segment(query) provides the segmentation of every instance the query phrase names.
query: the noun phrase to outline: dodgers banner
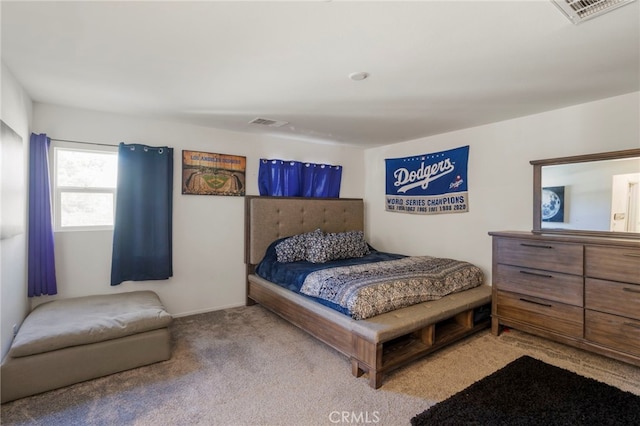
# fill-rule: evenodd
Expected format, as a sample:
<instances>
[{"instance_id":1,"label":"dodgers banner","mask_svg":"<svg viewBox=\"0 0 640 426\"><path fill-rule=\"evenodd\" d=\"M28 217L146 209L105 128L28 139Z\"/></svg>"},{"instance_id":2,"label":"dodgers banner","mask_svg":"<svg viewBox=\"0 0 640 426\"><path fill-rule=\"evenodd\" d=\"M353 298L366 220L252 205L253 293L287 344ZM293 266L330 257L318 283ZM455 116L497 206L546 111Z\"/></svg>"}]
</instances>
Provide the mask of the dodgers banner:
<instances>
[{"instance_id":1,"label":"dodgers banner","mask_svg":"<svg viewBox=\"0 0 640 426\"><path fill-rule=\"evenodd\" d=\"M468 163L469 146L465 146L456 149L410 157L391 159L386 159L386 189L385 193L386 211L419 214L459 213L468 211L467 167Z\"/></svg>"}]
</instances>

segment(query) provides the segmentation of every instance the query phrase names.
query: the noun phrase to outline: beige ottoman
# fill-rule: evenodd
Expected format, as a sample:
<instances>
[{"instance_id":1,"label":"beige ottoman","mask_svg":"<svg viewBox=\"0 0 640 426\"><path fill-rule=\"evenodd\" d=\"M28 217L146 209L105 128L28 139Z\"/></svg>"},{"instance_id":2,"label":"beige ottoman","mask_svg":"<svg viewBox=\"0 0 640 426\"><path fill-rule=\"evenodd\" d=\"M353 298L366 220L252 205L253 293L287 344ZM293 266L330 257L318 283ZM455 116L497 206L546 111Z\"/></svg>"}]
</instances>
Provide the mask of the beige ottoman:
<instances>
[{"instance_id":1,"label":"beige ottoman","mask_svg":"<svg viewBox=\"0 0 640 426\"><path fill-rule=\"evenodd\" d=\"M133 292L55 300L38 306L24 320L0 369L2 403L102 376L169 359L171 355L170 338L168 327L173 318L165 309L156 293L148 291Z\"/></svg>"}]
</instances>

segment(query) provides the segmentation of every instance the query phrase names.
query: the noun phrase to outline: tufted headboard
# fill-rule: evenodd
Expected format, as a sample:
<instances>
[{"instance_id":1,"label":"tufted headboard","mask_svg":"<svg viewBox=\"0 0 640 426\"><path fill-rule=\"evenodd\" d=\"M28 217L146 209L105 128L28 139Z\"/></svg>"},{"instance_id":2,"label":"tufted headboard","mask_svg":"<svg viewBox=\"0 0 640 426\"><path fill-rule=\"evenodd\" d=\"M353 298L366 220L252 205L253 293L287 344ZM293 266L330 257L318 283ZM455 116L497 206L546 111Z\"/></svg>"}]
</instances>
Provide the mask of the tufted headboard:
<instances>
[{"instance_id":1,"label":"tufted headboard","mask_svg":"<svg viewBox=\"0 0 640 426\"><path fill-rule=\"evenodd\" d=\"M269 244L278 239L284 237L312 231L319 228L326 232L342 232L354 230L364 230L364 204L362 199L335 198L266 197L260 196L245 196L245 264L254 265L261 261Z\"/></svg>"}]
</instances>

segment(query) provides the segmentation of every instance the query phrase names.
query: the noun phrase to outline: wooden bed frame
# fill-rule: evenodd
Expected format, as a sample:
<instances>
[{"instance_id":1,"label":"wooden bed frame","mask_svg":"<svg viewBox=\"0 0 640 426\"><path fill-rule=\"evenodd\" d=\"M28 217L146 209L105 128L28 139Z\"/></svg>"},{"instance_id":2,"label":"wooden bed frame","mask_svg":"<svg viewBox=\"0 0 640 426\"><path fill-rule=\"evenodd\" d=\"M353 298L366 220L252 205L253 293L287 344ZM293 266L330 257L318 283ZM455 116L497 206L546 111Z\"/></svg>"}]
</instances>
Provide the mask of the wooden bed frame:
<instances>
[{"instance_id":1,"label":"wooden bed frame","mask_svg":"<svg viewBox=\"0 0 640 426\"><path fill-rule=\"evenodd\" d=\"M350 358L353 375L357 377L368 372L370 387L380 388L385 373L489 326L490 318L491 287L484 285L462 292L449 295L441 299L412 306L364 320L354 320L350 317L258 277L255 273L255 267L262 259L269 245L277 239L310 231L320 228L325 232L342 232L354 230L364 230L364 204L362 199L322 199L246 196L245 201L245 262L247 266L247 305L257 302Z\"/></svg>"}]
</instances>

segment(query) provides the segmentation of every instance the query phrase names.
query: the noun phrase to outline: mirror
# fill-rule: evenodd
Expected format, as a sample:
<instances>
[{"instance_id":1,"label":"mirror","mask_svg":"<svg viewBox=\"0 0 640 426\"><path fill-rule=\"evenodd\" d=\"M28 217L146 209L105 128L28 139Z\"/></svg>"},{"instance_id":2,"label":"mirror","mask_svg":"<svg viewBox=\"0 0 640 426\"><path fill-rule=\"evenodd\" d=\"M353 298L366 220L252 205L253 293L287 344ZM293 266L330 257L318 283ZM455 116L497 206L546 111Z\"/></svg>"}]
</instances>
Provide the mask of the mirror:
<instances>
[{"instance_id":1,"label":"mirror","mask_svg":"<svg viewBox=\"0 0 640 426\"><path fill-rule=\"evenodd\" d=\"M563 234L612 236L622 238L640 238L640 149L627 150L588 155L531 161L534 168L534 190L533 233L556 233Z\"/></svg>"}]
</instances>

